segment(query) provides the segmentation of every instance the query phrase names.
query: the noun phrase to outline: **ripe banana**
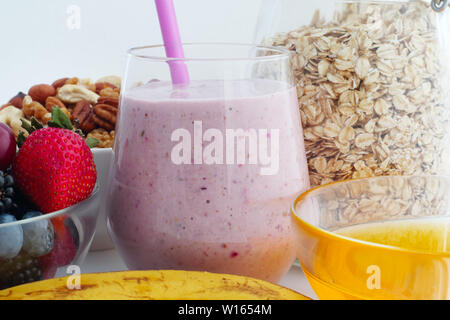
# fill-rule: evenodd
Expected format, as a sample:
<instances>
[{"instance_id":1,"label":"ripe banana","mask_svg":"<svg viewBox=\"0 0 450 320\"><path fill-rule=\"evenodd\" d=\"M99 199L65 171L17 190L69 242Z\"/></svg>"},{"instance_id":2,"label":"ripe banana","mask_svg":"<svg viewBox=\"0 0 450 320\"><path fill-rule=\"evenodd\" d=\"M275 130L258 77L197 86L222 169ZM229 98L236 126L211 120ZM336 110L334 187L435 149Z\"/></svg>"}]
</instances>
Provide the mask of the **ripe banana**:
<instances>
[{"instance_id":1,"label":"ripe banana","mask_svg":"<svg viewBox=\"0 0 450 320\"><path fill-rule=\"evenodd\" d=\"M240 276L189 271L126 271L118 272L91 274L81 274L79 280L79 289L69 289L74 287L73 277L57 278L27 284L0 291L0 300L68 300L72 299L77 300L146 300L150 299L183 300L187 299L238 300L280 299L287 300L310 300L295 291L264 281Z\"/></svg>"}]
</instances>

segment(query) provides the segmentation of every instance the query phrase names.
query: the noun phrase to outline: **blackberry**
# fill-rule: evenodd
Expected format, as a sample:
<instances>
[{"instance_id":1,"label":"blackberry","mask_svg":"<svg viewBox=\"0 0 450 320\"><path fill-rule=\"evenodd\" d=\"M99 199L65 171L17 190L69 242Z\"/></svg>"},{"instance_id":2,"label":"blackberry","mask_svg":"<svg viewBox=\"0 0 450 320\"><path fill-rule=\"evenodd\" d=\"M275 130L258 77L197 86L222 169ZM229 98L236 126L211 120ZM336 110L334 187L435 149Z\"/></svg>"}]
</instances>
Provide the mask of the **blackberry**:
<instances>
[{"instance_id":1,"label":"blackberry","mask_svg":"<svg viewBox=\"0 0 450 320\"><path fill-rule=\"evenodd\" d=\"M43 280L42 272L39 263L37 259L32 257L23 251L19 255L12 259L2 260L0 264L0 290L1 290L18 285L36 281Z\"/></svg>"},{"instance_id":2,"label":"blackberry","mask_svg":"<svg viewBox=\"0 0 450 320\"><path fill-rule=\"evenodd\" d=\"M18 189L16 188L15 192L15 196L13 200L15 204L11 213L15 216L17 220L21 220L23 219L25 214L32 211L37 211L37 209L35 205L29 201L25 195Z\"/></svg>"},{"instance_id":3,"label":"blackberry","mask_svg":"<svg viewBox=\"0 0 450 320\"><path fill-rule=\"evenodd\" d=\"M0 171L0 213L9 213L15 211L18 207L14 200L15 198L15 193L14 180L10 172L10 168L6 172Z\"/></svg>"}]
</instances>

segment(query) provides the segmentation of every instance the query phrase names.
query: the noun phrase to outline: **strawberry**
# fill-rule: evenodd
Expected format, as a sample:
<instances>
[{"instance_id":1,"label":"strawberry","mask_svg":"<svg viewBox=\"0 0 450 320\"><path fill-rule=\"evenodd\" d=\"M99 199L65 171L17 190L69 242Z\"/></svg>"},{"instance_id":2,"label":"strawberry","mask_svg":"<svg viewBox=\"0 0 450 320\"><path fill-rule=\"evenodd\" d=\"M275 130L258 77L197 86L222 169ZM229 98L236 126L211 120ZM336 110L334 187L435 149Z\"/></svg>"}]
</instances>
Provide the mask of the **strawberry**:
<instances>
[{"instance_id":1,"label":"strawberry","mask_svg":"<svg viewBox=\"0 0 450 320\"><path fill-rule=\"evenodd\" d=\"M52 127L35 130L26 138L13 163L12 173L16 184L29 199L44 213L50 213L73 205L87 198L91 193L96 182L97 175L92 153L89 147L80 135L71 130Z\"/></svg>"},{"instance_id":2,"label":"strawberry","mask_svg":"<svg viewBox=\"0 0 450 320\"><path fill-rule=\"evenodd\" d=\"M58 267L64 266L70 264L76 255L77 249L70 231L64 224L65 217L57 217L52 219L52 223L54 227L54 243L53 250L49 253L45 255L38 258L38 262L43 274L43 279L48 279L53 278L56 272Z\"/></svg>"}]
</instances>

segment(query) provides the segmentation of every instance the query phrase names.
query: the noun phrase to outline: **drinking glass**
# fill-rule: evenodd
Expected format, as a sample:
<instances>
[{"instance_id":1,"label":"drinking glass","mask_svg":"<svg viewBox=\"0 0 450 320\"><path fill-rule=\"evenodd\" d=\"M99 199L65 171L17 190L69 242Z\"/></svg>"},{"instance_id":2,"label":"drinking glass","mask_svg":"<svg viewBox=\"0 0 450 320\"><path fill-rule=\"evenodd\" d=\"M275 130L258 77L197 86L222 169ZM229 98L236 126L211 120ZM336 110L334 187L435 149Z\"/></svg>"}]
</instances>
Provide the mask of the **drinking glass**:
<instances>
[{"instance_id":1,"label":"drinking glass","mask_svg":"<svg viewBox=\"0 0 450 320\"><path fill-rule=\"evenodd\" d=\"M309 182L300 117L289 51L279 48L239 44L184 44L185 58L165 58L164 46L149 46L130 49L128 53L128 60L117 123L113 165L110 178L107 204L108 226L112 239L129 269L169 269L196 270L249 276L276 282L287 272L295 258L295 252L289 212L290 204L298 193L309 189ZM185 66L189 74L189 83L172 84L170 70L173 65Z\"/></svg>"}]
</instances>

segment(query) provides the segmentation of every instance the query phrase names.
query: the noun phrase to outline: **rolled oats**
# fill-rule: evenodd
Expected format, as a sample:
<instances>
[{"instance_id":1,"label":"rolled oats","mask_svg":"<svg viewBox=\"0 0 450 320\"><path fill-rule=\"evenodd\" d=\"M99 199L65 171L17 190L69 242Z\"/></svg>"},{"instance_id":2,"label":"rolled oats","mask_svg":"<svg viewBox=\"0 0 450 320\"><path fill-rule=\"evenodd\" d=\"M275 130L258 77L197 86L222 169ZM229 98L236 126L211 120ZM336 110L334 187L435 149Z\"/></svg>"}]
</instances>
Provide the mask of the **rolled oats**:
<instances>
[{"instance_id":1,"label":"rolled oats","mask_svg":"<svg viewBox=\"0 0 450 320\"><path fill-rule=\"evenodd\" d=\"M447 216L450 205L449 181L446 177L434 176L429 176L425 178L417 176L407 177L398 177L392 176L357 180L341 184L329 186L326 192L321 193L321 189L317 189L315 196L320 207L321 215L321 226L330 230L334 230L354 224L376 222L383 220L416 218L426 216ZM358 161L358 166L363 164Z\"/></svg>"},{"instance_id":2,"label":"rolled oats","mask_svg":"<svg viewBox=\"0 0 450 320\"><path fill-rule=\"evenodd\" d=\"M317 11L310 25L266 39L265 44L283 46L294 51L293 63L312 187L334 180L365 177L377 175L437 174L448 172L444 164L448 156L449 100L444 88L447 80L445 57L440 52L435 13L423 1L411 1L407 3L345 3L333 20L326 22ZM346 207L346 215L352 215L355 207Z\"/></svg>"}]
</instances>

